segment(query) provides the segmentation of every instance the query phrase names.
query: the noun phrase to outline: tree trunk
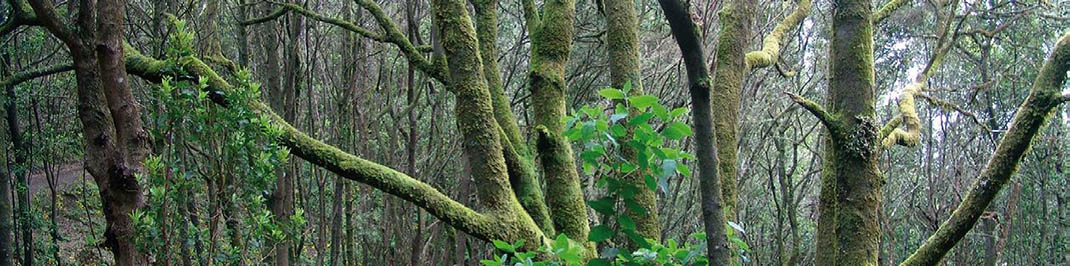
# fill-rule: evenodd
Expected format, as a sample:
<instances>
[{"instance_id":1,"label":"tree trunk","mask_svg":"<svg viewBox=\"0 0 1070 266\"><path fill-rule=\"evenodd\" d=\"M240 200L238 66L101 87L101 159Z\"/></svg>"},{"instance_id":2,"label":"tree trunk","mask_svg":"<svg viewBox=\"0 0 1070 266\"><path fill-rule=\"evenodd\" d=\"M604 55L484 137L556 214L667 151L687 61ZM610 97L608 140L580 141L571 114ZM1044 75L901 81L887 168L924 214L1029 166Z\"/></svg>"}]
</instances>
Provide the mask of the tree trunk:
<instances>
[{"instance_id":1,"label":"tree trunk","mask_svg":"<svg viewBox=\"0 0 1070 266\"><path fill-rule=\"evenodd\" d=\"M726 223L725 213L721 200L721 185L717 166L718 162L714 119L711 110L711 83L702 44L702 40L688 7L678 0L659 0L681 52L687 71L691 101L691 112L695 130L695 141L702 209L702 217L706 234L707 256L709 265L730 265L732 256L727 243L725 227Z\"/></svg>"},{"instance_id":2,"label":"tree trunk","mask_svg":"<svg viewBox=\"0 0 1070 266\"><path fill-rule=\"evenodd\" d=\"M878 167L878 137L875 119L875 96L871 12L871 2L864 0L835 0L832 21L832 34L830 43L828 96L829 106L828 115L818 117L826 125L824 166L820 196L820 205L817 238L817 265L878 265L880 232L878 210L880 206L882 181Z\"/></svg>"},{"instance_id":3,"label":"tree trunk","mask_svg":"<svg viewBox=\"0 0 1070 266\"><path fill-rule=\"evenodd\" d=\"M532 6L524 11L527 18L532 47L531 51L529 79L535 127L538 137L537 149L546 182L546 201L551 219L557 232L562 233L575 240L584 241L588 238L589 228L587 212L582 190L570 142L559 133L564 131L563 119L566 115L566 89L565 70L570 52L573 34L574 14L574 1L569 0L545 2L540 13L535 12L532 2L524 4ZM587 248L593 251L593 242Z\"/></svg>"},{"instance_id":4,"label":"tree trunk","mask_svg":"<svg viewBox=\"0 0 1070 266\"><path fill-rule=\"evenodd\" d=\"M113 127L118 137L115 147L121 156L108 171L108 180L100 186L105 215L108 219L107 242L115 256L117 265L132 265L145 263L144 259L133 243L136 231L129 215L144 204L142 190L136 176L142 172L142 163L148 152L148 134L144 129L141 119L140 107L127 84L127 77L123 47L123 33L125 21L124 0L102 0L98 2L97 39L96 48L101 82L114 123Z\"/></svg>"},{"instance_id":5,"label":"tree trunk","mask_svg":"<svg viewBox=\"0 0 1070 266\"><path fill-rule=\"evenodd\" d=\"M12 240L13 226L12 215L11 180L12 175L21 172L21 169L11 169L14 168L22 168L17 163L15 166L8 169L8 172L0 173L0 266L8 266L13 265L13 256L14 246ZM15 95L15 85L4 86L5 94L4 107L6 114L7 126L9 130L9 137L12 141L13 146L16 154L21 153L21 136L18 125L17 110L15 106L17 99ZM2 73L4 77L11 75L9 68L11 64L10 55L4 52L2 65L0 65L3 69ZM16 155L17 158L22 155Z\"/></svg>"},{"instance_id":6,"label":"tree trunk","mask_svg":"<svg viewBox=\"0 0 1070 266\"><path fill-rule=\"evenodd\" d=\"M636 13L634 1L630 0L605 0L606 18L607 44L610 72L610 85L615 88L621 88L630 83L632 96L644 93L642 82L639 48L638 16ZM661 229L658 219L657 196L656 190L651 190L647 188L645 180L645 173L636 172L626 176L625 180L633 186L639 188L634 196L634 201L648 211L645 215L628 210L628 215L635 221L637 234L660 243ZM625 146L623 155L625 160L635 162L638 156L635 150ZM633 249L637 249L636 245L628 245Z\"/></svg>"}]
</instances>

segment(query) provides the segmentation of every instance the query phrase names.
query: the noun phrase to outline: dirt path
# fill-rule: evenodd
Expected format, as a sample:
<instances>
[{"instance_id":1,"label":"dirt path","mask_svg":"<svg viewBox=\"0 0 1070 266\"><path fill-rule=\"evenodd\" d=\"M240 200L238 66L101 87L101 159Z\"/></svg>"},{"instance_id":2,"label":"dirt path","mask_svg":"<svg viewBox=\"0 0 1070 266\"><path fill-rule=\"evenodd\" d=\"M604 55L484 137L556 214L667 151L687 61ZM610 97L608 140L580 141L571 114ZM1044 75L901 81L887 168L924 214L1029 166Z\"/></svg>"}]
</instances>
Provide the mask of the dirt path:
<instances>
[{"instance_id":1,"label":"dirt path","mask_svg":"<svg viewBox=\"0 0 1070 266\"><path fill-rule=\"evenodd\" d=\"M56 182L56 191L58 193L67 189L73 184L82 180L84 173L87 180L91 180L92 177L85 173L81 163L73 163L61 166L57 169L55 178ZM31 195L35 196L39 193L48 193L49 191L48 175L43 170L39 170L30 175L29 179Z\"/></svg>"}]
</instances>

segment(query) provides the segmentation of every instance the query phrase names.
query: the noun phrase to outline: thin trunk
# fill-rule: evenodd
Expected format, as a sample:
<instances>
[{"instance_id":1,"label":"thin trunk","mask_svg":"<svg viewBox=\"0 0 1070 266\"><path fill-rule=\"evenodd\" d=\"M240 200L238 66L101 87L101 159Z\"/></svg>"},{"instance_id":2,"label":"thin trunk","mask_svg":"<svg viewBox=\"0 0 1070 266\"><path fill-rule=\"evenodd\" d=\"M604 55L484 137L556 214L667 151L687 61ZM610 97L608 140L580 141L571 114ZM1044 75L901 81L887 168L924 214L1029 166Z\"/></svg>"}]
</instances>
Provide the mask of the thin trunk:
<instances>
[{"instance_id":1,"label":"thin trunk","mask_svg":"<svg viewBox=\"0 0 1070 266\"><path fill-rule=\"evenodd\" d=\"M406 76L407 98L407 103L410 107L407 114L408 124L408 131L406 143L407 157L406 164L408 168L406 172L411 176L419 180L420 176L417 172L416 161L416 157L418 134L416 111L415 107L419 100L419 94L415 78L415 70L412 65L408 65ZM416 217L415 233L411 238L410 265L419 265L422 260L423 234L423 220L422 211L417 207L413 205L412 208ZM421 41L418 35L419 25L415 18L419 2L407 0L405 11L408 38L412 41L414 45L420 45Z\"/></svg>"},{"instance_id":2,"label":"thin trunk","mask_svg":"<svg viewBox=\"0 0 1070 266\"><path fill-rule=\"evenodd\" d=\"M13 265L13 256L14 246L12 240L13 227L12 215L12 201L10 188L12 174L17 175L22 172L18 164L13 167L8 167L8 172L0 173L0 266L8 266ZM15 104L17 99L15 96L15 85L9 85L4 87L5 92L4 107L6 114L6 120L9 131L9 136L15 149L16 154L21 153L21 137L18 126L17 110ZM0 65L3 69L2 73L4 77L11 75L9 68L11 64L10 55L4 52L2 65ZM22 207L20 204L20 213Z\"/></svg>"},{"instance_id":3,"label":"thin trunk","mask_svg":"<svg viewBox=\"0 0 1070 266\"><path fill-rule=\"evenodd\" d=\"M705 64L705 55L702 47L702 39L696 26L691 19L692 15L688 7L678 0L659 0L681 52L687 71L691 101L691 112L695 130L695 141L702 209L702 217L706 234L707 256L709 265L729 265L732 257L726 238L726 220L721 198L721 187L719 175L715 128L711 102L711 84L709 72Z\"/></svg>"}]
</instances>

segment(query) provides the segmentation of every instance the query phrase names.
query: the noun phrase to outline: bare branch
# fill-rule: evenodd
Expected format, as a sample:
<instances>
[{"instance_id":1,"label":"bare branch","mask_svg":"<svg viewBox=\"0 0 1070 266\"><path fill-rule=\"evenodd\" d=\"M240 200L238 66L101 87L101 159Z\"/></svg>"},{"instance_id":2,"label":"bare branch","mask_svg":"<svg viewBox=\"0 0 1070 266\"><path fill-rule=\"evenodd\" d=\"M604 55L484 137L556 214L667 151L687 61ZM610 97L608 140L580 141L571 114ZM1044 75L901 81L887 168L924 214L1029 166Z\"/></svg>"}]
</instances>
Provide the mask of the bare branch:
<instances>
[{"instance_id":1,"label":"bare branch","mask_svg":"<svg viewBox=\"0 0 1070 266\"><path fill-rule=\"evenodd\" d=\"M67 25L64 20L57 15L54 6L51 1L35 0L29 0L29 5L33 10L38 21L52 33L69 47L78 47L80 44L73 34L71 29ZM12 0L16 2L20 0Z\"/></svg>"},{"instance_id":2,"label":"bare branch","mask_svg":"<svg viewBox=\"0 0 1070 266\"><path fill-rule=\"evenodd\" d=\"M929 104L934 105L946 110L950 111L954 111L959 113L970 118L974 123L983 128L986 132L990 132L993 130L980 120L976 115L969 111L962 108L961 107L950 102L942 99L936 98L924 93L920 93L915 96L920 98L925 99Z\"/></svg>"}]
</instances>

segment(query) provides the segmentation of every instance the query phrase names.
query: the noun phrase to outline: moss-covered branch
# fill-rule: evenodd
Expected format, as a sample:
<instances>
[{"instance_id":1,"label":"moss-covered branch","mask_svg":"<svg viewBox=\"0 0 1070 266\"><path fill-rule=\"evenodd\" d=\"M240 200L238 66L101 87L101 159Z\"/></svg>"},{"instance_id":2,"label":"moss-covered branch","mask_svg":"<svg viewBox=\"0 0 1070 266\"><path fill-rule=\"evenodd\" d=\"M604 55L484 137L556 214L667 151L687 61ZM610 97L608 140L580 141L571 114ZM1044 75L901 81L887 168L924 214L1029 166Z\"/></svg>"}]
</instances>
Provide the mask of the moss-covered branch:
<instances>
[{"instance_id":1,"label":"moss-covered branch","mask_svg":"<svg viewBox=\"0 0 1070 266\"><path fill-rule=\"evenodd\" d=\"M803 96L790 92L783 92L787 95L795 102L813 115L831 132L835 134L839 132L841 125L836 117L819 104Z\"/></svg>"},{"instance_id":2,"label":"moss-covered branch","mask_svg":"<svg viewBox=\"0 0 1070 266\"><path fill-rule=\"evenodd\" d=\"M6 0L11 9L8 13L7 20L0 24L0 36L4 36L12 32L21 26L40 26L41 24L36 15L29 4L22 0Z\"/></svg>"},{"instance_id":3,"label":"moss-covered branch","mask_svg":"<svg viewBox=\"0 0 1070 266\"><path fill-rule=\"evenodd\" d=\"M926 100L930 104L938 107L948 112L954 111L959 113L969 118L986 132L991 132L991 128L980 120L977 115L957 105L946 100L940 99L924 93L917 93L916 97Z\"/></svg>"},{"instance_id":4,"label":"moss-covered branch","mask_svg":"<svg viewBox=\"0 0 1070 266\"><path fill-rule=\"evenodd\" d=\"M480 239L487 241L497 239L513 240L523 238L535 246L544 244L546 240L536 229L526 231L524 220L504 211L477 212L450 198L433 187L390 168L360 158L311 137L287 123L266 105L253 99L244 107L268 116L275 125L282 129L282 134L278 140L291 150L293 154L345 178L363 183L411 202L453 226ZM163 61L148 57L127 46L126 53L127 72L157 83L164 77L206 77L209 91L225 93L233 87L200 60L191 56L171 61ZM214 102L227 106L221 97L212 97Z\"/></svg>"},{"instance_id":5,"label":"moss-covered branch","mask_svg":"<svg viewBox=\"0 0 1070 266\"><path fill-rule=\"evenodd\" d=\"M943 21L939 28L940 35L936 44L937 49L930 58L925 66L913 82L902 89L897 105L901 123L887 134L882 134L881 145L885 148L895 145L901 145L907 147L915 147L921 143L921 122L916 110L915 97L922 93L931 77L936 73L953 44L957 35L951 33L951 24L958 4L950 3L951 8L947 15L942 15Z\"/></svg>"},{"instance_id":6,"label":"moss-covered branch","mask_svg":"<svg viewBox=\"0 0 1070 266\"><path fill-rule=\"evenodd\" d=\"M74 69L73 65L69 64L58 64L37 69L15 73L0 82L0 87L19 84L28 80L63 72L70 71Z\"/></svg>"},{"instance_id":7,"label":"moss-covered branch","mask_svg":"<svg viewBox=\"0 0 1070 266\"><path fill-rule=\"evenodd\" d=\"M799 25L807 16L811 9L812 0L799 0L795 9L777 25L771 33L763 39L763 45L761 50L749 52L745 56L746 70L768 67L776 63L779 59L781 46L789 31Z\"/></svg>"},{"instance_id":8,"label":"moss-covered branch","mask_svg":"<svg viewBox=\"0 0 1070 266\"><path fill-rule=\"evenodd\" d=\"M1044 124L1050 119L1056 107L1063 102L1065 97L1059 93L1066 81L1066 74L1070 67L1070 33L1066 33L1060 38L1053 51L1044 64L1035 80L1028 97L1016 113L1009 129L1004 135L993 154L963 200L936 232L923 243L921 247L900 265L906 266L923 265L936 265L950 249L958 243L976 223L981 215L1008 181L1029 149L1032 141L1039 133Z\"/></svg>"},{"instance_id":9,"label":"moss-covered branch","mask_svg":"<svg viewBox=\"0 0 1070 266\"><path fill-rule=\"evenodd\" d=\"M242 26L250 26L274 20L288 13L291 10L284 6L283 7L279 7L274 10L269 14L262 17L254 18L240 22L239 24Z\"/></svg>"},{"instance_id":10,"label":"moss-covered branch","mask_svg":"<svg viewBox=\"0 0 1070 266\"><path fill-rule=\"evenodd\" d=\"M527 32L530 33L534 32L538 29L541 24L540 15L536 6L534 0L522 0L522 4L523 16L525 20L526 28Z\"/></svg>"},{"instance_id":11,"label":"moss-covered branch","mask_svg":"<svg viewBox=\"0 0 1070 266\"><path fill-rule=\"evenodd\" d=\"M885 19L891 15L894 11L910 2L910 0L889 0L888 2L881 6L881 8L874 13L873 18L873 24L878 25Z\"/></svg>"}]
</instances>

